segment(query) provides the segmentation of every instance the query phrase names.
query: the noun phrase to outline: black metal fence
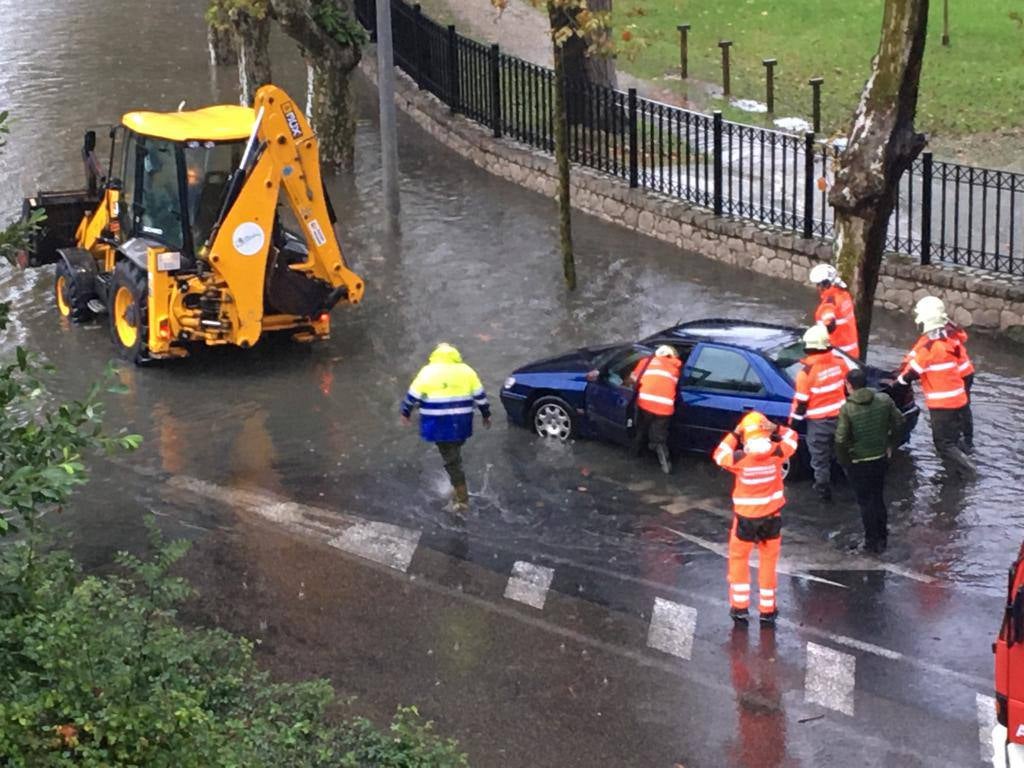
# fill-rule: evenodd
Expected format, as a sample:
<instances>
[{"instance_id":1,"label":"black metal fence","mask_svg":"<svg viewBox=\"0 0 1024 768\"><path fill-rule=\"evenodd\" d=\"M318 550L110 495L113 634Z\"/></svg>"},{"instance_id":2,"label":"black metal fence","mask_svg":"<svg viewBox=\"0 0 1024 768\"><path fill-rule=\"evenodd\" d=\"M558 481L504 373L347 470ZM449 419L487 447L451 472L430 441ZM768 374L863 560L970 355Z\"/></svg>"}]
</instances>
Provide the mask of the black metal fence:
<instances>
[{"instance_id":1,"label":"black metal fence","mask_svg":"<svg viewBox=\"0 0 1024 768\"><path fill-rule=\"evenodd\" d=\"M721 114L706 115L640 97L634 89L624 92L585 82L569 82L566 87L571 162L627 181L630 186L652 190L727 215L823 238L834 236L834 214L826 199L841 146L816 139L815 133L795 134L722 120ZM492 129L494 137L506 137L550 153L554 145L554 76L551 70L502 53L497 45L487 46L458 34L453 26L443 27L403 0L391 0L395 61L409 76L456 112ZM888 246L892 251L917 257L924 264L940 262L967 266L1024 277L1024 246L1016 230L1024 191L1024 175L938 161L928 152L922 154L900 181L898 203L889 225ZM357 19L375 33L375 0L356 0Z\"/></svg>"}]
</instances>

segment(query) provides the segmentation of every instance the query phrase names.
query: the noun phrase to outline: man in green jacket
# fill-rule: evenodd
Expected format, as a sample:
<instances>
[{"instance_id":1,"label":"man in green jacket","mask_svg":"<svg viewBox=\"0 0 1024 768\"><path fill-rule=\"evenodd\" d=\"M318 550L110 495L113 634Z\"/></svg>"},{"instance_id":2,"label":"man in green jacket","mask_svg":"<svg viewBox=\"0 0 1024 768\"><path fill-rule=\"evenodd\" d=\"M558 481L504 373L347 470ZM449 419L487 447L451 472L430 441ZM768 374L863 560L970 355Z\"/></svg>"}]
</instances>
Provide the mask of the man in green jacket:
<instances>
[{"instance_id":1,"label":"man in green jacket","mask_svg":"<svg viewBox=\"0 0 1024 768\"><path fill-rule=\"evenodd\" d=\"M876 392L867 386L865 372L859 368L850 371L846 377L847 400L840 409L835 439L837 457L846 468L860 509L865 533L864 550L880 555L887 547L887 511L884 500L884 486L889 457L903 435L904 417L891 398L885 394Z\"/></svg>"}]
</instances>

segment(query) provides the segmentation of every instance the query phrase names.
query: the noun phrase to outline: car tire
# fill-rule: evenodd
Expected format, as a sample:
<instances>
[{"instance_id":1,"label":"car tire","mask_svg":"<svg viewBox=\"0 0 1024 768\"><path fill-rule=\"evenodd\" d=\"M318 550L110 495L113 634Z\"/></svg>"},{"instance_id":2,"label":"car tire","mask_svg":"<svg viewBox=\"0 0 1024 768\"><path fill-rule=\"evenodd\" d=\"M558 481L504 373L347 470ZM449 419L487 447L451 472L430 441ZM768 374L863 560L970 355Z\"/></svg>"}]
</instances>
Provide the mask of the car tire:
<instances>
[{"instance_id":1,"label":"car tire","mask_svg":"<svg viewBox=\"0 0 1024 768\"><path fill-rule=\"evenodd\" d=\"M803 450L798 450L795 454L783 463L782 468L782 475L784 480L789 481L799 481L808 478L810 474L809 458Z\"/></svg>"},{"instance_id":2,"label":"car tire","mask_svg":"<svg viewBox=\"0 0 1024 768\"><path fill-rule=\"evenodd\" d=\"M530 410L530 424L533 431L542 437L556 439L563 443L569 440L576 434L577 423L573 408L563 399L552 396L544 396L537 400Z\"/></svg>"}]
</instances>

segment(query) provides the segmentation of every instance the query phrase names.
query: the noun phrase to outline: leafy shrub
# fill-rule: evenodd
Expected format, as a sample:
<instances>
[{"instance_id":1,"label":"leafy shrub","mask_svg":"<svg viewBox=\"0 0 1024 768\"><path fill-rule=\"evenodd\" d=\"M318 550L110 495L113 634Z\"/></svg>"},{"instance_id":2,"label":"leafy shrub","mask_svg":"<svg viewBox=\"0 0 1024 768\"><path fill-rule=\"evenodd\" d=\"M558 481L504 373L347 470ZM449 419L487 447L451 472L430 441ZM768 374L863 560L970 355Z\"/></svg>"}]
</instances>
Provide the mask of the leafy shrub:
<instances>
[{"instance_id":1,"label":"leafy shrub","mask_svg":"<svg viewBox=\"0 0 1024 768\"><path fill-rule=\"evenodd\" d=\"M188 550L185 541L163 543L154 532L154 556L145 561L124 553L118 555L119 573L105 576L82 576L66 552L43 554L30 542L17 542L0 550L0 658L5 660L0 667L0 763L15 768L54 768L61 766L140 766L166 768L335 766L341 768L457 768L468 764L455 742L438 737L413 708L400 710L385 734L363 718L334 724L328 716L335 696L327 681L275 684L254 664L252 643L217 629L187 629L175 621L175 608L192 593L186 581L169 575L169 569Z\"/></svg>"}]
</instances>

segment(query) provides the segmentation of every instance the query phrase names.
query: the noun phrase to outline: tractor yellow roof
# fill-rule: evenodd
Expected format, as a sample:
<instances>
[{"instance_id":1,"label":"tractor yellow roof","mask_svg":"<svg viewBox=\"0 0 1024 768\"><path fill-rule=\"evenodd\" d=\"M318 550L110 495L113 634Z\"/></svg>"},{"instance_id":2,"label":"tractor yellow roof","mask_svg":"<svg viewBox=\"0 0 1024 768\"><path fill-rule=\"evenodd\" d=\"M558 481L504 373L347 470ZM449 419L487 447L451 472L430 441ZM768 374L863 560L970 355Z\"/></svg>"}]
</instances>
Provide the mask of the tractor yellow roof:
<instances>
[{"instance_id":1,"label":"tractor yellow roof","mask_svg":"<svg viewBox=\"0 0 1024 768\"><path fill-rule=\"evenodd\" d=\"M162 113L145 111L129 112L122 117L122 124L139 134L179 142L191 140L206 141L225 141L247 139L251 133L256 114L252 108L233 105L218 105L191 111Z\"/></svg>"}]
</instances>

